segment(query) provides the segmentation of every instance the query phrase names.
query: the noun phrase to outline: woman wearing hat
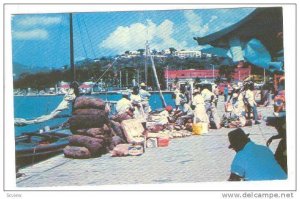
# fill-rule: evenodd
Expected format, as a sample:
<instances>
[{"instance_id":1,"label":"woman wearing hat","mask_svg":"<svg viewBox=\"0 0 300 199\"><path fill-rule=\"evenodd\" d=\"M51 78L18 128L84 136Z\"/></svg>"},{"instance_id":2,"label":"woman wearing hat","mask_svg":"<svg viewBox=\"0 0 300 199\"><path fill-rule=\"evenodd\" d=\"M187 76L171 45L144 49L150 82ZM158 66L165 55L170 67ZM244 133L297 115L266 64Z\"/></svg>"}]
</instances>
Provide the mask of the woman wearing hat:
<instances>
[{"instance_id":1,"label":"woman wearing hat","mask_svg":"<svg viewBox=\"0 0 300 199\"><path fill-rule=\"evenodd\" d=\"M243 180L247 181L270 180L280 180L287 179L287 175L276 161L272 152L268 147L256 144L250 140L249 135L244 132L241 128L239 128L229 132L228 137L230 143L229 148L234 150L236 153L231 165L231 173L228 181L238 181Z\"/></svg>"}]
</instances>

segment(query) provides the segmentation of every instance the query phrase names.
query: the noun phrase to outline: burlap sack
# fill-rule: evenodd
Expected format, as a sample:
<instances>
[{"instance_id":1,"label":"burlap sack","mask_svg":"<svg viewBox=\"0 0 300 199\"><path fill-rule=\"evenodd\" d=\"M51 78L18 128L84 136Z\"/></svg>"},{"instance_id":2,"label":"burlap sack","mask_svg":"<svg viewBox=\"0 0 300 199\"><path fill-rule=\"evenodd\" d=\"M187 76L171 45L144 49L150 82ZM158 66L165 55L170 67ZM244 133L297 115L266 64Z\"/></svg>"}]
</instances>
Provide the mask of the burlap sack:
<instances>
[{"instance_id":1,"label":"burlap sack","mask_svg":"<svg viewBox=\"0 0 300 199\"><path fill-rule=\"evenodd\" d=\"M105 144L103 139L94 138L86 136L78 135L74 135L69 137L70 146L74 146L85 147L89 150L92 156L94 156L102 154L103 150L104 147L105 149Z\"/></svg>"},{"instance_id":2,"label":"burlap sack","mask_svg":"<svg viewBox=\"0 0 300 199\"><path fill-rule=\"evenodd\" d=\"M63 151L66 158L83 159L91 158L91 154L89 150L88 149L84 147L70 146L66 146Z\"/></svg>"},{"instance_id":3,"label":"burlap sack","mask_svg":"<svg viewBox=\"0 0 300 199\"><path fill-rule=\"evenodd\" d=\"M80 129L99 128L103 127L103 125L108 123L109 121L107 115L104 113L106 112L101 112L101 114L97 115L73 115L69 120L70 128L73 134L76 130Z\"/></svg>"},{"instance_id":4,"label":"burlap sack","mask_svg":"<svg viewBox=\"0 0 300 199\"><path fill-rule=\"evenodd\" d=\"M72 114L75 115L101 115L103 114L103 110L104 112L108 117L108 113L104 110L96 109L77 109L75 110L74 110Z\"/></svg>"},{"instance_id":5,"label":"burlap sack","mask_svg":"<svg viewBox=\"0 0 300 199\"><path fill-rule=\"evenodd\" d=\"M74 109L98 109L105 110L105 102L102 100L98 98L94 98L84 96L76 98L73 108Z\"/></svg>"}]
</instances>

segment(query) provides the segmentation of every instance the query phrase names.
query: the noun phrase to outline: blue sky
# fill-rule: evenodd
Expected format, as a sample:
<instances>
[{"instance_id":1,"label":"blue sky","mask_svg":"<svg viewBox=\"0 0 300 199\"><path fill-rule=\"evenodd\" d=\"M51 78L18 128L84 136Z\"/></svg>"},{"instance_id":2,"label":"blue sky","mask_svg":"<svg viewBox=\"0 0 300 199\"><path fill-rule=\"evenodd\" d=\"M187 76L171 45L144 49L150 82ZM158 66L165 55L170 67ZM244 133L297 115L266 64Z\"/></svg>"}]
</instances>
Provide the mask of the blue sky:
<instances>
[{"instance_id":1,"label":"blue sky","mask_svg":"<svg viewBox=\"0 0 300 199\"><path fill-rule=\"evenodd\" d=\"M86 58L95 58L103 56L112 56L123 53L127 50L136 50L145 47L145 40L149 40L151 49L161 50L173 47L178 50L185 49L202 49L192 37L204 36L226 27L242 19L254 10L253 8L235 8L233 9L180 10L158 11L142 11L120 12L80 13L74 13L73 17L74 29L75 60L80 60ZM37 66L58 67L69 64L69 14L31 14L29 15L16 15L12 16L12 30L13 62L17 62L29 66Z\"/></svg>"}]
</instances>

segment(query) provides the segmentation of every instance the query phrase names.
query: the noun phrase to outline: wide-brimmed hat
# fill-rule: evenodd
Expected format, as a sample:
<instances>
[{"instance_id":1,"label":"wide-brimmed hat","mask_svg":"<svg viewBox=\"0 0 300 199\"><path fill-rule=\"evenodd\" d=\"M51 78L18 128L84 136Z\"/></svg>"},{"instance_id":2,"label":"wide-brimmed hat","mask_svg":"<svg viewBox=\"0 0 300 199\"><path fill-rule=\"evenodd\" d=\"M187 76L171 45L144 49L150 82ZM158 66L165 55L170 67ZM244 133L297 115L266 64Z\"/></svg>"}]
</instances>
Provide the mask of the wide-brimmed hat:
<instances>
[{"instance_id":1,"label":"wide-brimmed hat","mask_svg":"<svg viewBox=\"0 0 300 199\"><path fill-rule=\"evenodd\" d=\"M250 141L249 134L245 134L245 132L240 128L238 128L228 133L228 136L230 144L228 148L232 148L238 150L242 149L247 142Z\"/></svg>"}]
</instances>

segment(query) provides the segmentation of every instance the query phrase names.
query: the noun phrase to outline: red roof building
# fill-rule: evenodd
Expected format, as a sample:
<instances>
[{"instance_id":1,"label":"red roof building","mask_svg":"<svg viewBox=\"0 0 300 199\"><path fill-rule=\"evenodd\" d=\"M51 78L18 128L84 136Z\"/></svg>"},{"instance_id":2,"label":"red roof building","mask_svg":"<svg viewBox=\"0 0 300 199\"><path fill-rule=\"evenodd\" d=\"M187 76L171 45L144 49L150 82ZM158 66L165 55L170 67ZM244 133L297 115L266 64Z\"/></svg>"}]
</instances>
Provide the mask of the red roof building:
<instances>
[{"instance_id":1,"label":"red roof building","mask_svg":"<svg viewBox=\"0 0 300 199\"><path fill-rule=\"evenodd\" d=\"M219 74L219 70L195 70L193 69L189 70L166 70L164 74L164 77L170 82L174 81L176 77L179 80L194 80L195 78L199 78L202 80L211 80L215 79L220 76ZM249 68L237 68L236 67L235 72L233 75L234 80L242 80L249 76L251 72L251 69Z\"/></svg>"}]
</instances>

